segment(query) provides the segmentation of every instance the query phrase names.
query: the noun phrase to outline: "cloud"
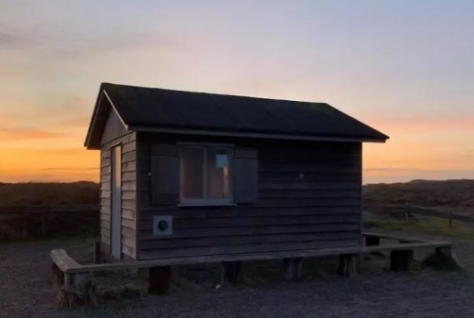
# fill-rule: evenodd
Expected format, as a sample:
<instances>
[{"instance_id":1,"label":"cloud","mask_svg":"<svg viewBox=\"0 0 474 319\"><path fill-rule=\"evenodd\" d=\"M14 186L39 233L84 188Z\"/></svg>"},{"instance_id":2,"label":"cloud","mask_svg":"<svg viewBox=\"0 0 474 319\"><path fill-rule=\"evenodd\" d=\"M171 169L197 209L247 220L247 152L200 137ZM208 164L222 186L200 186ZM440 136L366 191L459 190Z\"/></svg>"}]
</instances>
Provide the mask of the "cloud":
<instances>
[{"instance_id":1,"label":"cloud","mask_svg":"<svg viewBox=\"0 0 474 319\"><path fill-rule=\"evenodd\" d=\"M83 58L109 52L126 51L134 50L138 48L157 46L161 48L172 49L183 49L191 44L191 39L159 33L136 31L131 31L103 32L99 29L94 32L83 32L73 29L69 26L62 28L62 29L57 26L44 25L35 28L31 27L8 32L0 31L0 49L6 49L13 50L33 56L52 59L72 59Z\"/></svg>"},{"instance_id":2,"label":"cloud","mask_svg":"<svg viewBox=\"0 0 474 319\"><path fill-rule=\"evenodd\" d=\"M2 31L0 31L0 47L13 46L17 44L19 39L13 34L8 32Z\"/></svg>"},{"instance_id":3,"label":"cloud","mask_svg":"<svg viewBox=\"0 0 474 319\"><path fill-rule=\"evenodd\" d=\"M44 130L36 128L27 127L23 127L19 128L18 127L14 128L0 128L0 140L7 141L21 141L35 139L50 139L61 138L66 136L66 134L62 133Z\"/></svg>"}]
</instances>

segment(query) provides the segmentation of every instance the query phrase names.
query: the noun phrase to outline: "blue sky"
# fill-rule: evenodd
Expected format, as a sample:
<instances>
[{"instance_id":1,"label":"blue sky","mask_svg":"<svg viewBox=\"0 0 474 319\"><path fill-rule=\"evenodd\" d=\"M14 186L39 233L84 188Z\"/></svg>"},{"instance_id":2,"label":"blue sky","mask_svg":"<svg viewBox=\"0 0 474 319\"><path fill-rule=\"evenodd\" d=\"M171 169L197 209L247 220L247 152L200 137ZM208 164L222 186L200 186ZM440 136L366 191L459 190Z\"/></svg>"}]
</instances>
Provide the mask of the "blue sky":
<instances>
[{"instance_id":1,"label":"blue sky","mask_svg":"<svg viewBox=\"0 0 474 319\"><path fill-rule=\"evenodd\" d=\"M365 145L364 150L365 182L404 181L416 178L474 178L474 1L440 1L434 0L388 1L180 1L30 1L0 1L0 149L0 180L44 179L49 180L95 178L96 172L87 168L96 167L98 155L84 150L82 144L99 85L103 81L168 88L326 102L390 135L391 139L386 145ZM39 155L44 159L34 163L21 159Z\"/></svg>"}]
</instances>

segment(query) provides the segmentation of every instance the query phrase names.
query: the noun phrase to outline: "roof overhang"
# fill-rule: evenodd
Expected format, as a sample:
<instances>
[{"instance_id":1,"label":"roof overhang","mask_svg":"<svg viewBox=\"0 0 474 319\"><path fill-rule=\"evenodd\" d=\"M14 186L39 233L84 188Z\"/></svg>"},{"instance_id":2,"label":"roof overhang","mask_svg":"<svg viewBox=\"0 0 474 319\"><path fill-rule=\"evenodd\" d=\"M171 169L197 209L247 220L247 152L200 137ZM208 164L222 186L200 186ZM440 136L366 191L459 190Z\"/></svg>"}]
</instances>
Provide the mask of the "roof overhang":
<instances>
[{"instance_id":1,"label":"roof overhang","mask_svg":"<svg viewBox=\"0 0 474 319\"><path fill-rule=\"evenodd\" d=\"M161 128L156 127L138 126L129 125L128 128L131 131L157 133L179 134L188 135L220 136L229 137L239 137L248 138L267 139L288 140L311 141L345 142L362 142L385 143L388 138L383 138L377 139L373 138L353 137L342 137L320 136L299 135L289 134L258 133L248 132L241 132L225 131L211 130L189 129Z\"/></svg>"},{"instance_id":2,"label":"roof overhang","mask_svg":"<svg viewBox=\"0 0 474 319\"><path fill-rule=\"evenodd\" d=\"M113 109L126 129L128 129L128 125L124 121L118 112L115 106L107 93L101 85L98 95L86 137L84 144L85 147L90 150L100 150L101 148L100 142L102 134L104 130L110 110Z\"/></svg>"}]
</instances>

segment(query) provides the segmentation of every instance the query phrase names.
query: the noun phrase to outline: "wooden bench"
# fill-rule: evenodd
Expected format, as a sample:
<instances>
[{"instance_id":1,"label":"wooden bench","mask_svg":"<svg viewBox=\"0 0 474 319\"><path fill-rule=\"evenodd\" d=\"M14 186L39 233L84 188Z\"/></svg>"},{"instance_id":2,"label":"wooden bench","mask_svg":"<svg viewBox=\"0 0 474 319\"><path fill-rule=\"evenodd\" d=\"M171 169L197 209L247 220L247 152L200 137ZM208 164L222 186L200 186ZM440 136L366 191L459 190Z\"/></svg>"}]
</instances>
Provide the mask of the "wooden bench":
<instances>
[{"instance_id":1,"label":"wooden bench","mask_svg":"<svg viewBox=\"0 0 474 319\"><path fill-rule=\"evenodd\" d=\"M121 269L131 269L148 268L150 272L149 287L149 292L163 292L167 290L160 286L166 286L169 282L171 266L204 263L223 263L224 281L236 282L240 267L240 262L244 261L267 260L279 259L283 260L285 278L289 280L299 280L301 275L301 264L303 258L326 256L340 256L339 273L344 276L353 276L356 272L356 262L355 257L359 255L385 251L390 252L391 264L391 271L407 271L413 255L413 250L421 248L434 248L437 254L451 255L452 243L443 241L429 241L418 239L374 233L363 233L368 245L362 246L336 248L258 253L220 255L180 258L173 258L125 262L119 262L99 264L79 264L67 255L65 251L61 249L51 251L51 257L54 263L64 274L64 284L66 288L71 285L81 287L86 285L89 273L96 271L107 271ZM384 245L380 245L380 238L384 238L399 241L399 243Z\"/></svg>"}]
</instances>

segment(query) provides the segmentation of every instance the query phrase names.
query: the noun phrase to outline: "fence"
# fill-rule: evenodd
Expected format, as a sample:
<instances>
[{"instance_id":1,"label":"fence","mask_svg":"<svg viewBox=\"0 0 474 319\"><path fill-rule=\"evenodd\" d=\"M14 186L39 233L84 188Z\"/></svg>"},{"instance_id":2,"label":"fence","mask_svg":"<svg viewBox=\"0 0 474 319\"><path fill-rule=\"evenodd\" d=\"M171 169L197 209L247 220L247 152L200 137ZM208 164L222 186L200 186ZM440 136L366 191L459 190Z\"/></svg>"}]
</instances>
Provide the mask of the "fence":
<instances>
[{"instance_id":1,"label":"fence","mask_svg":"<svg viewBox=\"0 0 474 319\"><path fill-rule=\"evenodd\" d=\"M58 237L64 237L94 235L98 235L100 222L99 217L99 205L17 205L11 206L0 205L0 241L5 242L17 240Z\"/></svg>"},{"instance_id":2,"label":"fence","mask_svg":"<svg viewBox=\"0 0 474 319\"><path fill-rule=\"evenodd\" d=\"M453 213L447 209L437 208L433 208L411 205L392 205L378 204L372 203L365 208L370 210L370 208L383 209L387 210L396 211L403 214L405 220L408 221L411 215L418 215L434 217L443 219L447 219L450 228L453 226L453 220L470 223L474 223L474 216L470 216L461 214L457 214Z\"/></svg>"}]
</instances>

